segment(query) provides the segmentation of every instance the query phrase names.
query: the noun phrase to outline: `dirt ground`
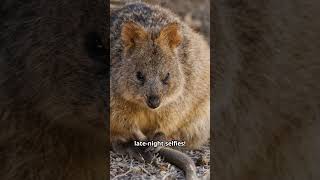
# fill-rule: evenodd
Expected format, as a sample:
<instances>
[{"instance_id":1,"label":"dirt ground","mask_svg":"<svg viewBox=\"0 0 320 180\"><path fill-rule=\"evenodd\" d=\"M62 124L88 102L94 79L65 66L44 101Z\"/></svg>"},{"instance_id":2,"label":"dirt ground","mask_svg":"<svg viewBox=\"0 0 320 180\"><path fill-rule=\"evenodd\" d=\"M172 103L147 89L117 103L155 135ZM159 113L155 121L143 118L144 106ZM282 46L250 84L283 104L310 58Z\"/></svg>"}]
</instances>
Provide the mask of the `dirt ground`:
<instances>
[{"instance_id":1,"label":"dirt ground","mask_svg":"<svg viewBox=\"0 0 320 180\"><path fill-rule=\"evenodd\" d=\"M110 152L110 179L115 180L123 180L132 179L136 180L141 179L161 179L165 180L180 179L184 179L183 171L170 164L165 162L160 157L154 157L154 163L151 164L139 162L126 156L115 154L114 152ZM210 0L147 0L143 1L153 4L157 4L170 9L181 17L181 19L188 23L194 30L205 36L209 44L210 40L209 38L210 26ZM210 149L208 144L198 150L184 151L187 154L196 162L198 176L201 177L209 173L210 169ZM120 7L127 2L135 2L138 0L111 0L111 8L114 9Z\"/></svg>"},{"instance_id":2,"label":"dirt ground","mask_svg":"<svg viewBox=\"0 0 320 180\"><path fill-rule=\"evenodd\" d=\"M163 161L160 157L154 156L154 163L143 163L133 159L131 159L127 156L120 155L113 153L115 152L110 152L110 179L115 180L121 180L134 179L136 180L141 179L150 180L155 179L172 180L176 179L181 180L185 179L182 171L174 166L168 163ZM197 174L200 178L208 174L210 170L210 150L209 145L205 145L198 150L187 151L183 151L193 159L196 165L197 169Z\"/></svg>"}]
</instances>

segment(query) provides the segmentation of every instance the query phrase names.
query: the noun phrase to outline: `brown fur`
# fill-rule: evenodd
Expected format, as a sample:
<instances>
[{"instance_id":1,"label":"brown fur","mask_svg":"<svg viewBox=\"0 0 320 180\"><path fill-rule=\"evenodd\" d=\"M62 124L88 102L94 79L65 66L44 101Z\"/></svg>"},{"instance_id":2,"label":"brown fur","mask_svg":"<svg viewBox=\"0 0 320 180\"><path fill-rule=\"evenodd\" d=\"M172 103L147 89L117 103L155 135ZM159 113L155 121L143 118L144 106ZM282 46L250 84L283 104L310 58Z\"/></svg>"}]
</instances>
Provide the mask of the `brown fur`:
<instances>
[{"instance_id":1,"label":"brown fur","mask_svg":"<svg viewBox=\"0 0 320 180\"><path fill-rule=\"evenodd\" d=\"M214 31L212 39L214 50L213 55L213 117L214 121L212 133L214 153L213 159L214 165L214 179L223 180L320 180L319 166L320 162L320 133L319 129L320 121L319 117L320 109L320 60L320 44L319 1L312 0L308 1L297 0L289 1L281 1L215 0L213 4L213 15L212 22Z\"/></svg>"},{"instance_id":2,"label":"brown fur","mask_svg":"<svg viewBox=\"0 0 320 180\"><path fill-rule=\"evenodd\" d=\"M165 47L169 47L171 49L175 49L182 41L182 37L179 31L179 25L176 23L172 23L162 28L161 32L160 30L159 38L158 36L156 40L155 38L155 43L158 44L163 50Z\"/></svg>"},{"instance_id":3,"label":"brown fur","mask_svg":"<svg viewBox=\"0 0 320 180\"><path fill-rule=\"evenodd\" d=\"M106 179L106 121L105 105L107 81L106 70L106 57L102 58L103 50L98 53L88 47L86 41L90 41L88 34L95 32L100 35L102 43L106 44L108 35L106 29L106 20L108 16L107 7L104 1L97 0L63 1L55 0L51 1L35 0L37 1L3 0L0 7L0 141L0 179L5 180L97 180Z\"/></svg>"},{"instance_id":4,"label":"brown fur","mask_svg":"<svg viewBox=\"0 0 320 180\"><path fill-rule=\"evenodd\" d=\"M121 38L125 48L125 51L129 51L127 50L133 47L133 46L141 44L146 41L148 37L147 37L148 35L143 28L139 26L132 22L129 22L125 24L124 25L121 32Z\"/></svg>"}]
</instances>

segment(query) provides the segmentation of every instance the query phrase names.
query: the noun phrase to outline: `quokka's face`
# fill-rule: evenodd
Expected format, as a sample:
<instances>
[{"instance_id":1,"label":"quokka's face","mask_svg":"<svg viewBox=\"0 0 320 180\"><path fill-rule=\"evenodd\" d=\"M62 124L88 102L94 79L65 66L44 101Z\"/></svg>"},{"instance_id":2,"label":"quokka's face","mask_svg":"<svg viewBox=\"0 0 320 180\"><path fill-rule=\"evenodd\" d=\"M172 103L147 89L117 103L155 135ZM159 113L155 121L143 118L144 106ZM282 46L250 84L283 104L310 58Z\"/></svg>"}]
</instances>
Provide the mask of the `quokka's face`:
<instances>
[{"instance_id":1,"label":"quokka's face","mask_svg":"<svg viewBox=\"0 0 320 180\"><path fill-rule=\"evenodd\" d=\"M125 49L123 59L124 63L120 68L119 72L123 72L122 76L123 88L121 92L122 97L127 100L150 109L156 109L166 105L175 100L182 92L184 84L183 72L182 71L177 53L177 49L182 38L176 34L178 29L177 23L169 25L156 35L151 35L137 25L129 23L125 28L129 28L128 31L123 30L122 37Z\"/></svg>"}]
</instances>

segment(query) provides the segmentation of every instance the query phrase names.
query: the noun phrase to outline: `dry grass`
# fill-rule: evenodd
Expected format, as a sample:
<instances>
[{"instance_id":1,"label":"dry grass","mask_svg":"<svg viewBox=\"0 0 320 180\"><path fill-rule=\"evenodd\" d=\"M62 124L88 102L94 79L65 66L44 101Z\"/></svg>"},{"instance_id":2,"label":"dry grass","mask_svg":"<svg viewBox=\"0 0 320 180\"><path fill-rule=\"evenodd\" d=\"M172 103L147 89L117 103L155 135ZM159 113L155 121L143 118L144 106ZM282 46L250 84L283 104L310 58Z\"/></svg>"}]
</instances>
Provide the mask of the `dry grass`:
<instances>
[{"instance_id":1,"label":"dry grass","mask_svg":"<svg viewBox=\"0 0 320 180\"><path fill-rule=\"evenodd\" d=\"M174 166L168 163L163 161L160 157L155 156L152 164L150 163L145 163L137 161L138 160L131 159L127 156L120 155L113 153L115 152L110 152L110 179L114 180L137 179L147 179L145 180L158 179L168 180L175 179L185 179L182 171ZM183 151L187 154L193 159L196 164L197 170L197 174L200 178L210 171L210 161L209 163L210 156L210 152L209 145L206 145L198 150Z\"/></svg>"}]
</instances>

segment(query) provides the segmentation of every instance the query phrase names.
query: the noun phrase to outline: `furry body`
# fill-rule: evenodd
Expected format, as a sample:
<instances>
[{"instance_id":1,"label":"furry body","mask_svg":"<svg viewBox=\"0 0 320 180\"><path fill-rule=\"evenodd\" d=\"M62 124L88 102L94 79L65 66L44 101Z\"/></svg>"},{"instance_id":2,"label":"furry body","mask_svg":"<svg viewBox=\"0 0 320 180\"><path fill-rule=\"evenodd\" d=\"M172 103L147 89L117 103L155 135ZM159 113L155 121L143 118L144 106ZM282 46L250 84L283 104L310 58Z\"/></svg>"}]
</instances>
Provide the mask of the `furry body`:
<instances>
[{"instance_id":1,"label":"furry body","mask_svg":"<svg viewBox=\"0 0 320 180\"><path fill-rule=\"evenodd\" d=\"M155 132L163 132L167 138L185 141L187 146L191 148L197 147L206 142L209 136L209 129L210 125L209 118L209 67L210 61L208 45L202 37L194 32L187 26L175 15L169 11L159 7L140 3L129 5L111 14L111 107L111 141L115 141L120 138L128 140L136 138L135 131L141 131L142 135L142 139L152 137ZM168 31L177 28L177 34L173 35L168 35L174 47L176 42L180 43L170 51L170 41L168 46L160 43L157 45L144 45L138 42L137 46L142 46L132 50L132 54L126 56L126 46L123 41L122 29L127 22L134 23L141 32L147 36L145 42L157 44L157 40L161 41L161 33L165 34L165 26ZM161 106L154 110L150 109L144 102L144 95L148 97L150 93L156 94L160 96ZM146 80L146 84L140 87L133 83L136 71L143 71L150 79ZM171 81L167 87L159 81L155 80L168 71L171 72ZM139 56L138 60L129 60L135 58L135 56ZM167 27L170 23L172 27Z\"/></svg>"}]
</instances>

